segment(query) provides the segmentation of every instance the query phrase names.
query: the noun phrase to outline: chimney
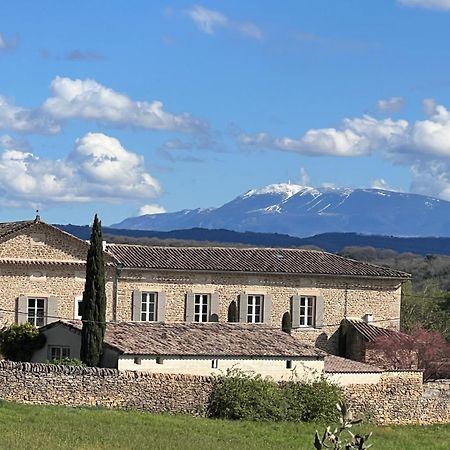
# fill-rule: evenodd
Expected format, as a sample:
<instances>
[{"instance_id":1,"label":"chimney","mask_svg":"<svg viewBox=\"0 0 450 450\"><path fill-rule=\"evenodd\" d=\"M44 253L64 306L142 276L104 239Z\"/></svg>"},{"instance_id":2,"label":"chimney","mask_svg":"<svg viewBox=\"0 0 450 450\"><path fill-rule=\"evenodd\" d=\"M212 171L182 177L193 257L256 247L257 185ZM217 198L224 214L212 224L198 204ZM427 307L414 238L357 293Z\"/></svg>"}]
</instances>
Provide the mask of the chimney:
<instances>
[{"instance_id":1,"label":"chimney","mask_svg":"<svg viewBox=\"0 0 450 450\"><path fill-rule=\"evenodd\" d=\"M366 313L363 317L363 321L366 323L370 323L373 322L373 314L371 313Z\"/></svg>"}]
</instances>

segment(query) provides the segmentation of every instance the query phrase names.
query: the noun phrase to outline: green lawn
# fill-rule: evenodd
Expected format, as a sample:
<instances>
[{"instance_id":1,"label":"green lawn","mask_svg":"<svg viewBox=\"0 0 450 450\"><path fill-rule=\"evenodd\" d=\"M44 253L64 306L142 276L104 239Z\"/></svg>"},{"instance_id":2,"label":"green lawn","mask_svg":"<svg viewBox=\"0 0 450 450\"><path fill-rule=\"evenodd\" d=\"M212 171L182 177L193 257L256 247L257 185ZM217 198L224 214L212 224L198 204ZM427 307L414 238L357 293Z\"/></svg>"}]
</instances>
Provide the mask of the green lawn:
<instances>
[{"instance_id":1,"label":"green lawn","mask_svg":"<svg viewBox=\"0 0 450 450\"><path fill-rule=\"evenodd\" d=\"M313 449L312 440L317 424L235 422L197 418L186 416L175 416L159 415L142 412L98 409L79 409L60 407L29 406L2 402L0 406L0 448L11 449L188 449ZM378 427L368 425L363 427L364 431L373 430L373 449L405 450L424 449L450 449L450 425L440 426Z\"/></svg>"}]
</instances>

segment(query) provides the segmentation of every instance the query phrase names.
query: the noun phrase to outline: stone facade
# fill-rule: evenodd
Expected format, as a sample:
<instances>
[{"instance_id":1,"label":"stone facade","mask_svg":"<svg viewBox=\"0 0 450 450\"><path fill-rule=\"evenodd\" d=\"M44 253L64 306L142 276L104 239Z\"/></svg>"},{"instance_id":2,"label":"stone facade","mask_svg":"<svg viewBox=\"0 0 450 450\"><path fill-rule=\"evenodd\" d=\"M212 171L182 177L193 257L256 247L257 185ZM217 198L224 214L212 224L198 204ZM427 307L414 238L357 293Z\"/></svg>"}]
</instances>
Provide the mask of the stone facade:
<instances>
[{"instance_id":1,"label":"stone facade","mask_svg":"<svg viewBox=\"0 0 450 450\"><path fill-rule=\"evenodd\" d=\"M114 369L104 369L54 366L45 364L19 363L0 361L0 399L25 403L38 404L78 406L97 406L140 409L157 412L205 414L213 381L212 377L185 375L155 374L143 372L120 372ZM422 384L422 372L388 372L383 374L378 382L371 384L351 384L343 387L344 394L356 416L361 415L379 424L442 423L450 423L450 380Z\"/></svg>"},{"instance_id":2,"label":"stone facade","mask_svg":"<svg viewBox=\"0 0 450 450\"><path fill-rule=\"evenodd\" d=\"M132 321L132 298L134 290L164 292L166 301L166 309L165 318L167 322L176 322L185 320L185 299L187 293L217 293L219 301L219 321L226 321L229 304L243 292L254 294L272 295L272 303L271 326L281 327L282 315L290 309L290 300L293 295L301 295L322 296L324 300L324 310L323 327L319 329L308 329L300 328L293 331L294 335L303 341L334 353L338 352L338 330L341 320L346 317L362 317L367 313L373 314L375 321L380 321L395 328L399 328L401 285L398 280L368 278L364 279L337 277L308 277L297 275L271 275L210 273L166 272L123 270L118 283L117 312L117 321Z\"/></svg>"},{"instance_id":3,"label":"stone facade","mask_svg":"<svg viewBox=\"0 0 450 450\"><path fill-rule=\"evenodd\" d=\"M291 308L291 296L307 295L323 298L323 326L294 329L293 334L304 342L312 344L333 353L338 354L338 330L341 320L346 317L361 317L367 313L373 314L374 321L395 328L399 326L401 286L402 279L376 277L314 276L279 274L171 271L117 269L112 257L105 255L109 263L107 277L107 320L128 321L133 319L133 290L163 292L165 296L165 322L185 321L185 299L187 293L217 294L218 300L218 321L226 321L229 304L238 298L241 293L270 295L272 299L270 319L264 322L275 327L280 327L283 314ZM85 260L88 246L85 242L44 223L37 221L3 236L0 240L0 326L17 320L18 303L19 297L56 298L56 306L50 315L65 319L75 318L76 300L84 290ZM47 323L54 319L48 318Z\"/></svg>"},{"instance_id":4,"label":"stone facade","mask_svg":"<svg viewBox=\"0 0 450 450\"><path fill-rule=\"evenodd\" d=\"M20 296L42 298L56 297L56 308L51 315L56 317L46 318L46 323L62 318L69 319L75 318L77 299L83 294L85 279L85 261L88 247L86 243L70 235L45 224L38 222L27 228L5 238L0 243L0 327L17 321L18 301ZM108 298L113 299L113 277L115 270L109 266L106 289ZM112 320L112 301L108 301L107 319Z\"/></svg>"}]
</instances>

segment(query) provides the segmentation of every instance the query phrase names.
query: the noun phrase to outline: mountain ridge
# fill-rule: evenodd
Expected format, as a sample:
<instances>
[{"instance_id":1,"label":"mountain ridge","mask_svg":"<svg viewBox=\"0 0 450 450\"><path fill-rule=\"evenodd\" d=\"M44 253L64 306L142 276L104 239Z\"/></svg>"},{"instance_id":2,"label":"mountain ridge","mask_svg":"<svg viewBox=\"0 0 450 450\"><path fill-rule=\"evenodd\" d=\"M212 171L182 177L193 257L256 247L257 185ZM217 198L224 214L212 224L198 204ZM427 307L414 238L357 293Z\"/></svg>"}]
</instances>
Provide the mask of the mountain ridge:
<instances>
[{"instance_id":1,"label":"mountain ridge","mask_svg":"<svg viewBox=\"0 0 450 450\"><path fill-rule=\"evenodd\" d=\"M361 188L316 188L294 184L282 183L269 185L259 189L252 189L217 208L205 208L189 209L168 213L146 215L128 218L110 226L116 228L140 230L169 231L180 229L199 228L286 234L296 237L305 237L329 232L358 233L377 235L416 236L450 236L450 202L428 196L377 189Z\"/></svg>"}]
</instances>

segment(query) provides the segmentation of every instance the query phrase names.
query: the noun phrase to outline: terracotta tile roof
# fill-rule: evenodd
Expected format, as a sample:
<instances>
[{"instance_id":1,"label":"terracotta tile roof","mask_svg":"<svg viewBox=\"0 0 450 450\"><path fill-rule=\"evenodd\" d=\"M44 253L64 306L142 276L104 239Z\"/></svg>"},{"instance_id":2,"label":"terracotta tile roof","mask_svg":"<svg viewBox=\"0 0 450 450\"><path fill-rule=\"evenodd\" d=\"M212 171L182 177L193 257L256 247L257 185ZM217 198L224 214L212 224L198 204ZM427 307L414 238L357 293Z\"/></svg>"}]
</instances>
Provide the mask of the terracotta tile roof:
<instances>
[{"instance_id":1,"label":"terracotta tile roof","mask_svg":"<svg viewBox=\"0 0 450 450\"><path fill-rule=\"evenodd\" d=\"M169 324L145 322L107 322L104 343L123 354L140 355L179 356L214 356L219 357L230 356L255 357L259 356L270 357L302 357L323 358L325 353L314 347L306 344L278 329L258 325L229 323L173 323ZM81 330L81 321L58 321L42 328L46 329L61 324L76 330Z\"/></svg>"},{"instance_id":2,"label":"terracotta tile roof","mask_svg":"<svg viewBox=\"0 0 450 450\"><path fill-rule=\"evenodd\" d=\"M30 226L35 222L33 221L20 221L16 222L12 222L0 223L0 238L16 232L17 231L24 229Z\"/></svg>"},{"instance_id":3,"label":"terracotta tile roof","mask_svg":"<svg viewBox=\"0 0 450 450\"><path fill-rule=\"evenodd\" d=\"M395 330L384 328L364 322L363 320L353 319L346 319L349 324L362 336L369 342L374 342L377 338L382 336L404 338L408 338L408 335Z\"/></svg>"},{"instance_id":4,"label":"terracotta tile roof","mask_svg":"<svg viewBox=\"0 0 450 450\"><path fill-rule=\"evenodd\" d=\"M391 269L353 260L329 253L321 251L298 249L250 248L212 247L163 247L120 244L108 244L107 250L117 261L127 268L163 270L238 272L249 272L295 274L336 275L364 277L382 277L403 279L410 278L409 274Z\"/></svg>"},{"instance_id":5,"label":"terracotta tile roof","mask_svg":"<svg viewBox=\"0 0 450 450\"><path fill-rule=\"evenodd\" d=\"M327 355L325 358L324 370L328 373L379 373L383 372L383 370L375 366L332 355Z\"/></svg>"}]
</instances>

